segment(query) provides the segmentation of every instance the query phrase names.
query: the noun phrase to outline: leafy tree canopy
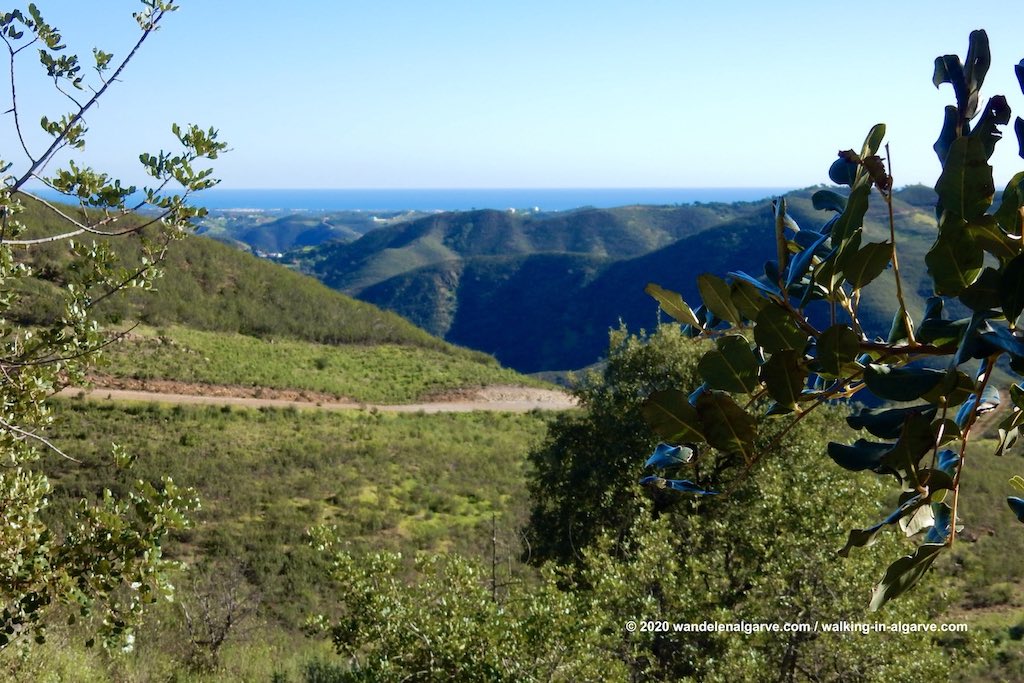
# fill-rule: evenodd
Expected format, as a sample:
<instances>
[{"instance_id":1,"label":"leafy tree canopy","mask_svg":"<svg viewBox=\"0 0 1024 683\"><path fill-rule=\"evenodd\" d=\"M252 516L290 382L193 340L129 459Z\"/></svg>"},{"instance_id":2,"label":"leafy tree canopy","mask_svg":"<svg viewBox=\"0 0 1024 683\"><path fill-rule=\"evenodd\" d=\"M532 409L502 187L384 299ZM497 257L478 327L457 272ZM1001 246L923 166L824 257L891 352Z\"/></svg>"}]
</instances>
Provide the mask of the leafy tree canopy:
<instances>
[{"instance_id":1,"label":"leafy tree canopy","mask_svg":"<svg viewBox=\"0 0 1024 683\"><path fill-rule=\"evenodd\" d=\"M7 106L14 147L2 151L0 196L0 503L0 649L31 635L42 641L48 616L59 606L74 620L84 620L107 643L131 644L131 622L145 604L170 593L160 544L169 532L187 524L187 513L197 505L193 495L167 479L136 482L124 499L107 492L98 500L82 501L73 515L58 519L47 513L50 484L38 461L42 449L57 450L43 434L52 417L46 398L70 382L80 381L98 351L109 341L92 315L96 305L128 288L150 288L167 248L190 229L191 220L203 211L188 205L189 196L218 182L199 162L214 159L226 148L212 128L172 125L180 151L141 154L139 159L152 184L146 187L127 186L97 169L79 165L65 154L85 148L88 117L145 43L177 7L163 0L144 0L135 15L140 31L137 42L123 58L96 48L88 61L66 52L60 30L47 22L36 5L0 13L0 35L7 49L12 75ZM33 272L32 255L44 247L65 249L71 262L67 277L55 291L61 313L47 326L20 326L11 322L10 315ZM29 121L31 103L20 97L14 77L33 56L67 108ZM25 199L39 183L66 196L77 209L36 198L56 219L47 230L20 221ZM100 238L138 239L142 246L136 261L122 261ZM111 458L127 472L133 456L115 447ZM134 212L142 212L143 220L129 220Z\"/></svg>"},{"instance_id":2,"label":"leafy tree canopy","mask_svg":"<svg viewBox=\"0 0 1024 683\"><path fill-rule=\"evenodd\" d=\"M841 555L853 555L896 525L919 542L914 552L894 560L875 587L869 605L876 610L911 587L955 541L959 530L960 491L969 441L979 416L1008 401L1011 409L1001 423L997 456L1013 446L1024 423L1024 389L1018 382L1000 391L991 378L1004 363L1018 376L1024 369L1024 340L1017 324L1024 307L1024 242L1022 238L1024 172L1014 175L996 204L990 157L1011 115L1005 96L982 100L979 93L991 63L987 34L972 31L965 59L948 54L935 59L934 85L951 84L956 103L946 107L944 122L934 149L943 168L935 185L937 232L925 259L934 292L920 321L914 323L905 301L892 208L893 177L881 155L886 126L874 125L859 150L843 150L828 172L830 179L846 191L821 190L812 197L816 208L833 214L821 227L797 226L781 198L774 203L776 258L765 264L763 273L731 272L726 279L707 274L697 276L702 303L693 309L679 295L650 283L646 289L689 335L713 340L714 344L699 360L700 387L686 395L677 387L651 393L645 409L653 427L668 441L710 444L750 473L764 456L778 458L777 443L791 438L791 430L823 405L855 396L886 407L862 409L847 419L850 426L867 434L853 443L830 442L827 453L843 469L877 474L896 483L899 497L894 508L879 518L865 517L865 527L851 530ZM882 277L893 277L896 291L891 329L885 338L868 338L858 314L859 303ZM889 207L890 238L879 243L864 240L863 223L870 202L881 200ZM762 416L783 416L789 423L767 449L763 436L779 426ZM1024 520L1024 498L1009 497L1010 509ZM1024 157L1024 119L1017 118L1014 126ZM700 466L700 457L689 463L654 463L688 468ZM1014 69L1024 89L1024 60ZM648 481L682 488L655 476Z\"/></svg>"}]
</instances>

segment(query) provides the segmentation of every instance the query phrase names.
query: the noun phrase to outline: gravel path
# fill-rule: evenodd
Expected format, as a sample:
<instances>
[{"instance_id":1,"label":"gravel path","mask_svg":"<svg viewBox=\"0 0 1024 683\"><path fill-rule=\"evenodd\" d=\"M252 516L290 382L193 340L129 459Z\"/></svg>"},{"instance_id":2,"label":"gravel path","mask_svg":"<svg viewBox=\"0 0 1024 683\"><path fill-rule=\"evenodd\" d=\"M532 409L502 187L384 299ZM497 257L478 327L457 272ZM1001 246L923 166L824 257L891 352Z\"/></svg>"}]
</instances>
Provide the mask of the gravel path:
<instances>
[{"instance_id":1,"label":"gravel path","mask_svg":"<svg viewBox=\"0 0 1024 683\"><path fill-rule=\"evenodd\" d=\"M145 401L172 404L260 407L268 407L329 410L365 410L374 409L384 412L422 412L427 413L485 411L508 412L528 412L532 410L566 410L576 406L576 400L562 391L510 386L487 387L449 400L440 400L411 404L390 405L368 404L351 401L327 400L313 400L298 398L270 398L236 395L227 387L209 387L208 391L198 385L189 385L193 392L153 391L134 389L104 388L81 389L70 387L60 392L59 396L100 401Z\"/></svg>"}]
</instances>

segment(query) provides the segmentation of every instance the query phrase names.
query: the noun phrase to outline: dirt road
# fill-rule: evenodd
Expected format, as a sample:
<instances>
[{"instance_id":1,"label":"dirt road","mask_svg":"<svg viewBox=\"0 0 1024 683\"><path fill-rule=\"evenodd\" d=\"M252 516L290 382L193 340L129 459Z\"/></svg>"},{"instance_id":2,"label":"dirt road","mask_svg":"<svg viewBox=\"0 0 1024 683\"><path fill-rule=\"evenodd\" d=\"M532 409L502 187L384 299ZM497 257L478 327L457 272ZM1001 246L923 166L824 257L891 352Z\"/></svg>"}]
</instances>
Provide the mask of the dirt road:
<instances>
[{"instance_id":1,"label":"dirt road","mask_svg":"<svg viewBox=\"0 0 1024 683\"><path fill-rule=\"evenodd\" d=\"M229 387L203 387L199 385L187 385L189 390L174 391L175 387L161 387L159 391L139 389L105 388L82 389L71 387L64 389L58 396L99 401L145 401L173 404L286 408L330 410L376 410L384 412L422 412L427 413L485 411L508 412L528 412L532 410L566 410L576 406L575 398L566 393L554 390L509 386L493 386L461 394L457 397L420 403L392 405L371 404L320 398L312 399L293 392L285 392L289 397L262 397L243 395Z\"/></svg>"}]
</instances>

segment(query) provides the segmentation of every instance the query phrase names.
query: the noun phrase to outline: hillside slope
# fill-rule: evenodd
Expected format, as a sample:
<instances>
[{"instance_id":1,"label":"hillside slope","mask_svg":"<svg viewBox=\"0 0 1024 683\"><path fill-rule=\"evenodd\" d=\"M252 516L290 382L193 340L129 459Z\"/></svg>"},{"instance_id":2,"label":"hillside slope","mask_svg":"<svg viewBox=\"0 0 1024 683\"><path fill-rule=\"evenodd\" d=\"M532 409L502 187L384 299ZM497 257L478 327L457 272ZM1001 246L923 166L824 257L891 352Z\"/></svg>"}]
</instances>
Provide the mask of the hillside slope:
<instances>
[{"instance_id":1,"label":"hillside slope","mask_svg":"<svg viewBox=\"0 0 1024 683\"><path fill-rule=\"evenodd\" d=\"M682 237L694 234L753 209L753 205L741 203L605 209L587 208L551 214L529 214L490 210L444 213L374 230L355 242L326 244L310 249L287 254L285 260L333 287L357 296L365 289L399 275L424 267L483 256L524 256L543 253L569 253L601 258L625 258L642 254L666 245Z\"/></svg>"},{"instance_id":2,"label":"hillside slope","mask_svg":"<svg viewBox=\"0 0 1024 683\"><path fill-rule=\"evenodd\" d=\"M766 261L774 258L774 222L768 201L716 211L727 218L712 225L704 225L659 248L644 251L641 239L633 240L631 249L596 250L586 255L565 250L559 253L508 254L517 238L510 218L488 211L481 230L480 212L446 218L447 226L458 224L466 228L460 253L444 245L433 224L420 222L366 237L348 247L350 255L361 249L350 273L335 272L336 282L351 284L381 276L379 269L370 277L368 271L388 260L388 269L398 268L398 257L425 260L427 239L448 258L405 270L358 291L358 297L400 314L450 341L494 354L501 362L524 372L584 367L598 359L606 350L608 329L624 322L633 329L655 326L658 306L642 290L650 280L681 292L685 298L696 300L696 276L706 272L722 275L737 269L759 277ZM909 188L898 194L894 207L901 261L907 282L910 313L917 317L929 292L923 257L933 239L935 224L932 208L920 188ZM885 273L865 291L861 306L869 333L886 334L890 323L894 286L892 273ZM817 229L832 215L812 208L809 189L788 194L789 214L805 228ZM568 215L561 224L546 222L545 227L565 234L545 236L544 246L583 248L581 234ZM865 232L867 241L888 240L888 220L883 202L876 201L867 217ZM655 226L674 210L658 207L629 207L634 220L641 224L646 209ZM507 226L511 232L498 241L500 230L489 222Z\"/></svg>"},{"instance_id":3,"label":"hillside slope","mask_svg":"<svg viewBox=\"0 0 1024 683\"><path fill-rule=\"evenodd\" d=\"M101 302L100 317L108 321L135 320L155 326L177 324L198 329L266 337L280 336L325 344L404 344L465 354L395 315L332 290L313 279L205 237L191 236L172 244L162 268L164 274L153 292L128 292ZM59 287L71 276L65 271L70 259L66 244L57 242L34 249L28 258L37 274L30 282L16 313L18 322L33 324L61 316ZM21 220L30 227L30 234L50 234L59 229L59 219L46 209L29 201ZM110 240L113 250L130 262L141 246L138 237L130 236Z\"/></svg>"}]
</instances>

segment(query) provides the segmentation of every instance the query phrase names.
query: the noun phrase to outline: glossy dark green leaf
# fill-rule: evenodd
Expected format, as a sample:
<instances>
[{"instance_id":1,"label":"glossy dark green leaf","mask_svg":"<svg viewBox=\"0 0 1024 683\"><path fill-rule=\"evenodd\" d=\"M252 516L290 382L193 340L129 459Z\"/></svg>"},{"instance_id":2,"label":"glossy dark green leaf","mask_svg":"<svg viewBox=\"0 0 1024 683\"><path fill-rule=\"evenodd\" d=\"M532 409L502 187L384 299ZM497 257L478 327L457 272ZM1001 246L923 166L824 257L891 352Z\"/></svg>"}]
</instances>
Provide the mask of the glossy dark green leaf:
<instances>
[{"instance_id":1,"label":"glossy dark green leaf","mask_svg":"<svg viewBox=\"0 0 1024 683\"><path fill-rule=\"evenodd\" d=\"M698 362L697 366L698 372L709 388L736 393L753 393L759 386L759 364L746 339L739 335L728 335L717 339L716 349L706 352Z\"/></svg>"},{"instance_id":2,"label":"glossy dark green leaf","mask_svg":"<svg viewBox=\"0 0 1024 683\"><path fill-rule=\"evenodd\" d=\"M709 391L698 396L696 409L707 436L707 442L723 452L741 455L746 463L752 462L755 456L756 421L727 394Z\"/></svg>"},{"instance_id":3,"label":"glossy dark green leaf","mask_svg":"<svg viewBox=\"0 0 1024 683\"><path fill-rule=\"evenodd\" d=\"M914 415L922 415L928 420L932 420L937 412L937 407L933 405L920 405L911 407L882 409L878 408L863 408L857 413L846 418L848 425L854 429L865 429L874 436L884 439L898 439L908 418Z\"/></svg>"},{"instance_id":4,"label":"glossy dark green leaf","mask_svg":"<svg viewBox=\"0 0 1024 683\"><path fill-rule=\"evenodd\" d=\"M706 441L696 409L690 404L687 394L678 390L670 389L652 393L642 407L642 414L652 430L662 438L672 442L702 442Z\"/></svg>"},{"instance_id":5,"label":"glossy dark green leaf","mask_svg":"<svg viewBox=\"0 0 1024 683\"><path fill-rule=\"evenodd\" d=\"M658 301L662 309L675 320L685 325L700 327L700 323L692 310L678 293L665 289L654 283L648 283L644 291Z\"/></svg>"},{"instance_id":6,"label":"glossy dark green leaf","mask_svg":"<svg viewBox=\"0 0 1024 683\"><path fill-rule=\"evenodd\" d=\"M966 226L968 236L981 248L998 259L1001 263L1005 263L1020 253L1020 240L1012 237L1005 233L999 226L995 217L991 215L986 215L975 219Z\"/></svg>"},{"instance_id":7,"label":"glossy dark green leaf","mask_svg":"<svg viewBox=\"0 0 1024 683\"><path fill-rule=\"evenodd\" d=\"M828 172L829 178L836 184L841 185L852 186L856 177L858 166L855 162L851 161L841 155L831 165Z\"/></svg>"},{"instance_id":8,"label":"glossy dark green leaf","mask_svg":"<svg viewBox=\"0 0 1024 683\"><path fill-rule=\"evenodd\" d=\"M839 466L851 471L859 471L870 470L878 472L885 470L886 466L882 463L882 459L891 448L891 444L871 442L863 439L858 439L854 444L848 445L830 442L827 447L828 454Z\"/></svg>"},{"instance_id":9,"label":"glossy dark green leaf","mask_svg":"<svg viewBox=\"0 0 1024 683\"><path fill-rule=\"evenodd\" d=\"M863 226L865 215L869 206L870 185L862 185L852 190L848 199L846 208L834 224L831 233L832 245L837 246L851 235L854 230Z\"/></svg>"},{"instance_id":10,"label":"glossy dark green leaf","mask_svg":"<svg viewBox=\"0 0 1024 683\"><path fill-rule=\"evenodd\" d=\"M1020 210L1024 203L1024 171L1016 174L1007 184L1001 196L1000 204L994 214L998 226L1002 228L1001 233L1008 233L1014 235L1021 235L1021 219ZM1016 245L1019 247L1019 240Z\"/></svg>"},{"instance_id":11,"label":"glossy dark green leaf","mask_svg":"<svg viewBox=\"0 0 1024 683\"><path fill-rule=\"evenodd\" d=\"M846 279L856 289L862 288L880 275L888 267L892 253L892 245L888 242L880 243L867 243L845 264L843 273Z\"/></svg>"},{"instance_id":12,"label":"glossy dark green leaf","mask_svg":"<svg viewBox=\"0 0 1024 683\"><path fill-rule=\"evenodd\" d=\"M751 321L755 320L758 312L766 305L767 301L760 293L760 290L745 280L741 279L734 279L730 286L731 299L733 303L743 317Z\"/></svg>"},{"instance_id":13,"label":"glossy dark green leaf","mask_svg":"<svg viewBox=\"0 0 1024 683\"><path fill-rule=\"evenodd\" d=\"M913 322L902 306L894 312L887 338L888 344L894 344L901 341L909 339L910 330L913 326Z\"/></svg>"},{"instance_id":14,"label":"glossy dark green leaf","mask_svg":"<svg viewBox=\"0 0 1024 683\"><path fill-rule=\"evenodd\" d=\"M950 507L944 503L934 503L931 505L934 520L932 528L928 532L924 539L925 544L945 544L950 535L952 526L952 511Z\"/></svg>"},{"instance_id":15,"label":"glossy dark green leaf","mask_svg":"<svg viewBox=\"0 0 1024 683\"><path fill-rule=\"evenodd\" d=\"M1007 124L1010 118L1011 111L1004 96L998 95L989 99L981 117L971 132L971 136L979 139L984 147L986 158L991 158L996 144L1003 136L997 127Z\"/></svg>"},{"instance_id":16,"label":"glossy dark green leaf","mask_svg":"<svg viewBox=\"0 0 1024 683\"><path fill-rule=\"evenodd\" d=\"M923 544L911 555L901 557L890 565L880 583L875 586L869 607L870 611L876 611L886 603L905 592L915 584L928 569L942 550L947 547L943 544Z\"/></svg>"},{"instance_id":17,"label":"glossy dark green leaf","mask_svg":"<svg viewBox=\"0 0 1024 683\"><path fill-rule=\"evenodd\" d=\"M935 188L944 211L949 212L962 219L970 221L983 215L991 204L995 189L991 167L988 163L984 144L979 138L961 137L953 141L941 174Z\"/></svg>"},{"instance_id":18,"label":"glossy dark green leaf","mask_svg":"<svg viewBox=\"0 0 1024 683\"><path fill-rule=\"evenodd\" d=\"M963 64L964 76L969 93L973 94L980 91L991 63L991 55L987 33L983 30L973 30L969 37L969 48ZM975 112L969 109L966 113L968 118L973 118Z\"/></svg>"},{"instance_id":19,"label":"glossy dark green leaf","mask_svg":"<svg viewBox=\"0 0 1024 683\"><path fill-rule=\"evenodd\" d=\"M806 381L806 371L800 364L801 354L792 350L775 352L764 365L762 370L763 378L769 394L777 403L779 407L795 411L798 407L798 401Z\"/></svg>"},{"instance_id":20,"label":"glossy dark green leaf","mask_svg":"<svg viewBox=\"0 0 1024 683\"><path fill-rule=\"evenodd\" d=\"M703 303L714 316L738 326L741 320L740 314L732 301L729 285L722 279L716 276L704 273L698 276L697 284Z\"/></svg>"},{"instance_id":21,"label":"glossy dark green leaf","mask_svg":"<svg viewBox=\"0 0 1024 683\"><path fill-rule=\"evenodd\" d=\"M800 280L807 272L811 264L816 251L829 239L829 235L818 235L810 245L795 255L790 261L786 278L786 284L787 288Z\"/></svg>"},{"instance_id":22,"label":"glossy dark green leaf","mask_svg":"<svg viewBox=\"0 0 1024 683\"><path fill-rule=\"evenodd\" d=\"M959 370L951 371L945 372L940 382L932 389L924 394L922 398L929 403L938 404L944 401L949 407L957 406L964 402L973 392L975 387L974 381L971 377Z\"/></svg>"},{"instance_id":23,"label":"glossy dark green leaf","mask_svg":"<svg viewBox=\"0 0 1024 683\"><path fill-rule=\"evenodd\" d=\"M741 271L732 271L727 274L735 280L740 280L751 285L764 293L775 296L780 296L780 291L777 286L777 277L773 280L765 282Z\"/></svg>"},{"instance_id":24,"label":"glossy dark green leaf","mask_svg":"<svg viewBox=\"0 0 1024 683\"><path fill-rule=\"evenodd\" d=\"M953 478L960 463L960 455L953 450L947 449L940 451L937 457L937 468Z\"/></svg>"},{"instance_id":25,"label":"glossy dark green leaf","mask_svg":"<svg viewBox=\"0 0 1024 683\"><path fill-rule=\"evenodd\" d=\"M920 398L939 384L946 374L942 371L928 368L914 368L906 367L894 368L886 365L870 364L864 370L864 381L870 391L879 398L896 401L911 401Z\"/></svg>"},{"instance_id":26,"label":"glossy dark green leaf","mask_svg":"<svg viewBox=\"0 0 1024 683\"><path fill-rule=\"evenodd\" d=\"M935 446L935 427L929 418L922 414L911 414L906 420L897 442L883 458L883 463L892 469L900 473L903 480L917 486L917 471L919 470L921 458Z\"/></svg>"},{"instance_id":27,"label":"glossy dark green leaf","mask_svg":"<svg viewBox=\"0 0 1024 683\"><path fill-rule=\"evenodd\" d=\"M1001 308L1009 324L1013 327L1024 308L1024 254L1017 256L1010 260L1002 270L999 287Z\"/></svg>"},{"instance_id":28,"label":"glossy dark green leaf","mask_svg":"<svg viewBox=\"0 0 1024 683\"><path fill-rule=\"evenodd\" d=\"M886 127L884 123L878 123L873 126L866 137L860 155L862 159L866 159L870 156L877 154L885 135Z\"/></svg>"},{"instance_id":29,"label":"glossy dark green leaf","mask_svg":"<svg viewBox=\"0 0 1024 683\"><path fill-rule=\"evenodd\" d=\"M802 352L807 342L807 335L797 327L789 313L779 305L771 304L764 307L757 316L754 330L755 342L767 352L772 353L789 349Z\"/></svg>"},{"instance_id":30,"label":"glossy dark green leaf","mask_svg":"<svg viewBox=\"0 0 1024 683\"><path fill-rule=\"evenodd\" d=\"M1000 308L1000 276L998 271L990 267L985 267L975 282L961 292L958 298L966 306L974 311L983 311Z\"/></svg>"},{"instance_id":31,"label":"glossy dark green leaf","mask_svg":"<svg viewBox=\"0 0 1024 683\"><path fill-rule=\"evenodd\" d=\"M1018 116L1015 120L1014 125L1015 134L1018 140L1019 149L1018 153L1020 157L1024 158L1024 119Z\"/></svg>"},{"instance_id":32,"label":"glossy dark green leaf","mask_svg":"<svg viewBox=\"0 0 1024 683\"><path fill-rule=\"evenodd\" d=\"M917 493L903 501L890 515L874 526L864 529L854 529L849 532L847 541L843 548L839 550L839 554L844 557L848 556L850 550L854 547L864 547L872 544L876 539L879 532L887 525L894 524L927 503L928 499Z\"/></svg>"},{"instance_id":33,"label":"glossy dark green leaf","mask_svg":"<svg viewBox=\"0 0 1024 683\"><path fill-rule=\"evenodd\" d=\"M818 190L812 196L812 204L815 209L841 212L845 210L847 203L847 198L831 190Z\"/></svg>"},{"instance_id":34,"label":"glossy dark green leaf","mask_svg":"<svg viewBox=\"0 0 1024 683\"><path fill-rule=\"evenodd\" d=\"M821 372L832 377L840 377L844 372L844 367L854 362L859 352L859 337L851 328L845 325L834 325L822 333L817 342L817 360L821 367Z\"/></svg>"},{"instance_id":35,"label":"glossy dark green leaf","mask_svg":"<svg viewBox=\"0 0 1024 683\"><path fill-rule=\"evenodd\" d=\"M925 257L928 273L933 278L935 294L942 296L957 296L978 278L984 265L984 251L970 236L967 231L965 222L961 221L956 225L948 222Z\"/></svg>"},{"instance_id":36,"label":"glossy dark green leaf","mask_svg":"<svg viewBox=\"0 0 1024 683\"><path fill-rule=\"evenodd\" d=\"M943 347L951 347L958 343L968 325L968 319L954 321L935 319L922 321L915 335L918 342Z\"/></svg>"},{"instance_id":37,"label":"glossy dark green leaf","mask_svg":"<svg viewBox=\"0 0 1024 683\"><path fill-rule=\"evenodd\" d=\"M987 345L980 345L979 333L991 330L988 319L995 316L995 312L989 311L975 311L972 315L964 332L959 346L952 362L956 367L973 358L981 358L989 356L994 351Z\"/></svg>"},{"instance_id":38,"label":"glossy dark green leaf","mask_svg":"<svg viewBox=\"0 0 1024 683\"><path fill-rule=\"evenodd\" d=\"M958 137L959 125L959 115L957 107L948 105L944 108L944 119L940 131L939 137L933 145L933 148L937 155L940 163L944 163L953 142Z\"/></svg>"},{"instance_id":39,"label":"glossy dark green leaf","mask_svg":"<svg viewBox=\"0 0 1024 683\"><path fill-rule=\"evenodd\" d=\"M1019 521L1024 522L1024 499L1017 497L1007 497L1007 503Z\"/></svg>"},{"instance_id":40,"label":"glossy dark green leaf","mask_svg":"<svg viewBox=\"0 0 1024 683\"><path fill-rule=\"evenodd\" d=\"M1022 60L1014 67L1015 71L1015 74L1018 80L1018 83L1023 93L1024 91L1024 60Z\"/></svg>"}]
</instances>

